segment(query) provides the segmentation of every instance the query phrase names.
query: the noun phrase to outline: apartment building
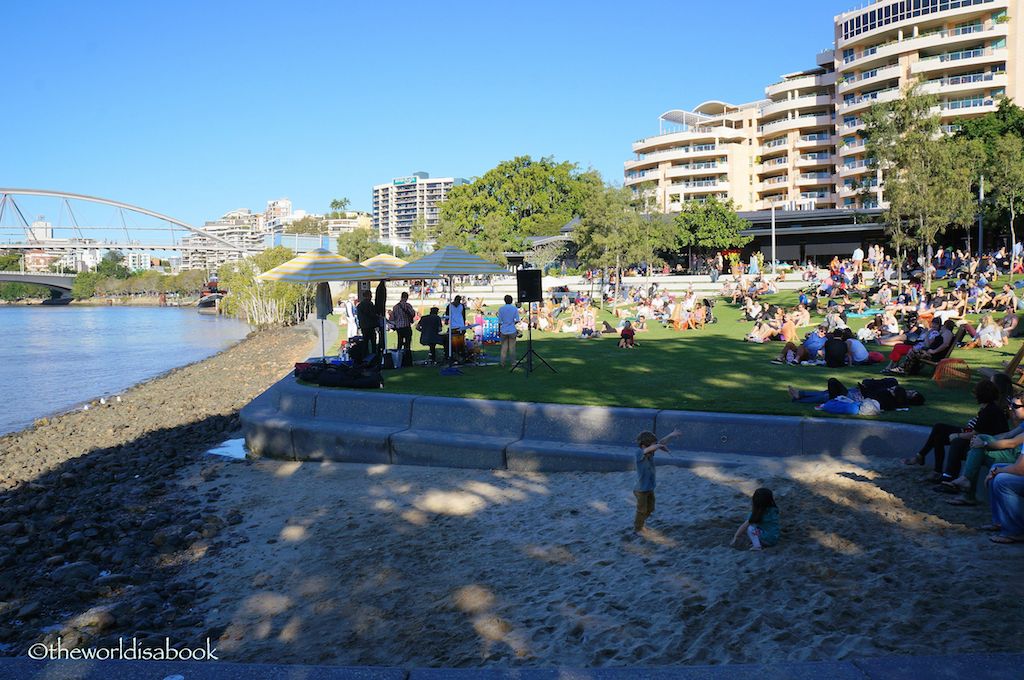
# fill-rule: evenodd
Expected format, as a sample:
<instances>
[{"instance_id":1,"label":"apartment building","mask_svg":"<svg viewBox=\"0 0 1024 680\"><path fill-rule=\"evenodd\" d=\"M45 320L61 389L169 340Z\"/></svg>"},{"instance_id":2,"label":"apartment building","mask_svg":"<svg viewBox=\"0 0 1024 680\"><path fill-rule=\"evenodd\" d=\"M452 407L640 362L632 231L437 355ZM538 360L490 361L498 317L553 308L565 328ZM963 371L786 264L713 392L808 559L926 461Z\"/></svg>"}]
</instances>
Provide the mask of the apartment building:
<instances>
[{"instance_id":1,"label":"apartment building","mask_svg":"<svg viewBox=\"0 0 1024 680\"><path fill-rule=\"evenodd\" d=\"M468 183L465 179L452 177L442 178L431 178L427 172L416 172L409 176L392 179L389 183L373 186L372 228L382 242L397 246L406 246L412 242L411 233L417 219L423 218L426 228L436 227L439 222L439 204L444 201L452 187Z\"/></svg>"},{"instance_id":2,"label":"apartment building","mask_svg":"<svg viewBox=\"0 0 1024 680\"><path fill-rule=\"evenodd\" d=\"M814 68L790 74L765 89L765 99L738 106L710 100L689 111L670 111L659 117L659 134L633 143L634 158L625 163L625 186L646 189L652 181L659 206L666 211L678 210L684 200L705 200L709 196L732 199L740 210L795 209L872 209L882 207L880 175L867 167L864 140L856 133L863 128L862 115L872 104L896 99L911 84L921 81L923 91L937 95L944 131L954 132L962 120L995 110L1000 95L1018 98L1024 84L1024 23L1019 15L1024 0L879 0L835 17L834 48L818 53Z\"/></svg>"},{"instance_id":3,"label":"apartment building","mask_svg":"<svg viewBox=\"0 0 1024 680\"><path fill-rule=\"evenodd\" d=\"M359 229L364 229L369 230L373 227L372 217L369 213L354 211L346 212L344 217L338 218L330 218L326 220L326 224L328 236L334 239L343 234L352 232Z\"/></svg>"}]
</instances>

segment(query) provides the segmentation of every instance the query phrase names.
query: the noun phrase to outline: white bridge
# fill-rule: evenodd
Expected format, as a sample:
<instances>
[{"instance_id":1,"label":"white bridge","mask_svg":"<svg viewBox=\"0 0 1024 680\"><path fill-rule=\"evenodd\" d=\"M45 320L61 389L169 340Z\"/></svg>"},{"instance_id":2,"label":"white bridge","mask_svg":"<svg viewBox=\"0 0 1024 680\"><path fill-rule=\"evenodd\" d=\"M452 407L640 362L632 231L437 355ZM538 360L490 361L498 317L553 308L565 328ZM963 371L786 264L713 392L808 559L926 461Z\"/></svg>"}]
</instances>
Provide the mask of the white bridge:
<instances>
[{"instance_id":1,"label":"white bridge","mask_svg":"<svg viewBox=\"0 0 1024 680\"><path fill-rule=\"evenodd\" d=\"M172 217L137 206L104 198L58 191L17 188L0 188L0 250L22 251L40 249L56 252L70 252L88 250L103 250L165 252L219 252L236 253L245 256L255 251ZM31 221L25 216L34 214L28 207L29 202L33 208L56 209L55 222Z\"/></svg>"}]
</instances>

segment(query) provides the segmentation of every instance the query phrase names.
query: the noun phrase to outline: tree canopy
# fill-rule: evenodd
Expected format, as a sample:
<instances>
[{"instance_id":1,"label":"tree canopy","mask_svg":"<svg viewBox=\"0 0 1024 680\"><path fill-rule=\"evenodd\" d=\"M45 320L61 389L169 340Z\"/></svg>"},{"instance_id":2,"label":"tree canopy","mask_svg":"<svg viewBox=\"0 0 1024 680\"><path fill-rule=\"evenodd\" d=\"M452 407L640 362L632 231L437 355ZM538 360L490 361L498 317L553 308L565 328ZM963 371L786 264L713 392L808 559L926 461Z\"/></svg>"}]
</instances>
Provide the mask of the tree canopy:
<instances>
[{"instance_id":1,"label":"tree canopy","mask_svg":"<svg viewBox=\"0 0 1024 680\"><path fill-rule=\"evenodd\" d=\"M906 246L913 244L930 254L938 236L949 226L968 226L974 219L972 184L985 154L979 141L953 139L941 136L939 115L935 111L939 100L933 95L920 94L916 86L909 89L902 98L874 105L864 114L866 146L870 167L882 170L884 178L884 197L888 204L886 219L898 262L903 260ZM926 270L926 282L930 286L930 270Z\"/></svg>"},{"instance_id":2,"label":"tree canopy","mask_svg":"<svg viewBox=\"0 0 1024 680\"><path fill-rule=\"evenodd\" d=\"M631 189L607 187L594 198L573 235L579 249L579 257L586 264L595 266L621 268L634 264L644 263L654 265L662 262L659 253L676 248L676 238L672 224L664 215L646 215L639 213Z\"/></svg>"},{"instance_id":3,"label":"tree canopy","mask_svg":"<svg viewBox=\"0 0 1024 680\"><path fill-rule=\"evenodd\" d=\"M391 252L391 248L387 245L376 239L372 231L367 229L356 229L350 232L342 234L338 237L338 254L354 261L359 262L379 254Z\"/></svg>"},{"instance_id":4,"label":"tree canopy","mask_svg":"<svg viewBox=\"0 0 1024 680\"><path fill-rule=\"evenodd\" d=\"M717 250L739 248L747 244L753 237L741 235L742 231L750 227L750 223L738 216L731 199L724 203L713 197L702 203L691 201L684 204L681 211L674 219L678 244L683 247L695 247L705 250Z\"/></svg>"},{"instance_id":5,"label":"tree canopy","mask_svg":"<svg viewBox=\"0 0 1024 680\"><path fill-rule=\"evenodd\" d=\"M453 187L439 209L440 224L436 238L439 245L455 245L493 260L504 261L503 252L522 250L526 236L556 235L563 225L584 212L585 208L602 189L601 176L595 171L581 171L576 164L565 162L557 163L551 156L535 160L528 156L520 156L503 162L469 184Z\"/></svg>"}]
</instances>

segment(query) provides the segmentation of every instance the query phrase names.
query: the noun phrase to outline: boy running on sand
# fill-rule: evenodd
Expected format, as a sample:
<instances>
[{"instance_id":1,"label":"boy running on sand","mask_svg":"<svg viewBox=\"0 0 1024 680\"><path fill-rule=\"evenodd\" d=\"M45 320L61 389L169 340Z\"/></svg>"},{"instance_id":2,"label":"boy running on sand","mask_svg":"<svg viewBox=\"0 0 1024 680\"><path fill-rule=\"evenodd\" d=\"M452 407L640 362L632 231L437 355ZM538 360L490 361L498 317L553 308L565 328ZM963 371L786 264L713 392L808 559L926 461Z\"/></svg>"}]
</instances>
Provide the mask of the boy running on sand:
<instances>
[{"instance_id":1,"label":"boy running on sand","mask_svg":"<svg viewBox=\"0 0 1024 680\"><path fill-rule=\"evenodd\" d=\"M634 525L634 532L639 533L643 530L647 518L654 512L656 477L654 458L655 451L661 450L668 453L667 442L683 433L677 428L659 441L653 432L646 431L639 434L637 440L639 447L636 457L636 464L637 480L634 490L637 503Z\"/></svg>"}]
</instances>

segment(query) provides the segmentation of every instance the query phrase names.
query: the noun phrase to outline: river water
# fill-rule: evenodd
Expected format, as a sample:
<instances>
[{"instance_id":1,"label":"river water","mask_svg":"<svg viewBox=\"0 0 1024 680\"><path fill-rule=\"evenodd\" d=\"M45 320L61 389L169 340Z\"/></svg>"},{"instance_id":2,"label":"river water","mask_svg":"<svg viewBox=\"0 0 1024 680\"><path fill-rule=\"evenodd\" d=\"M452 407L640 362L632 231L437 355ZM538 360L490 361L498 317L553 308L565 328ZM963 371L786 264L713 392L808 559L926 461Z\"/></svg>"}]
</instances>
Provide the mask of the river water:
<instances>
[{"instance_id":1,"label":"river water","mask_svg":"<svg viewBox=\"0 0 1024 680\"><path fill-rule=\"evenodd\" d=\"M236 320L198 313L194 308L0 306L0 388L4 393L0 410L0 435L24 428L38 418L65 411L91 399L118 394L133 385L171 369L209 357L245 337L249 331L248 325Z\"/></svg>"}]
</instances>

